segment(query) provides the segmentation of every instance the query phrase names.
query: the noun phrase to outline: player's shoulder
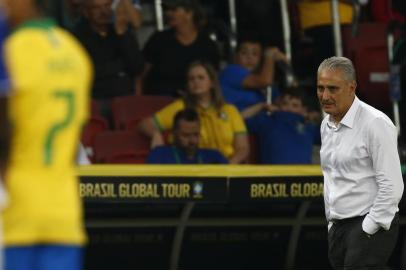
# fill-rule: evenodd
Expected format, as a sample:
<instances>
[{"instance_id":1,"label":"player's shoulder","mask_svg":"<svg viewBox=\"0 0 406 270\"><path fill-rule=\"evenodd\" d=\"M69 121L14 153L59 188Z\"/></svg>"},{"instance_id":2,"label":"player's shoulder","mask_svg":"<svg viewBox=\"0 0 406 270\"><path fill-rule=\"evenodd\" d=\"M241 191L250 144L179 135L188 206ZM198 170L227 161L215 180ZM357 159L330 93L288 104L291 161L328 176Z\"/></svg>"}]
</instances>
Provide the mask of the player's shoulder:
<instances>
[{"instance_id":1,"label":"player's shoulder","mask_svg":"<svg viewBox=\"0 0 406 270\"><path fill-rule=\"evenodd\" d=\"M12 30L5 43L5 50L10 54L14 52L19 55L24 55L28 57L38 50L46 50L48 44L50 40L49 37L49 33L54 30L55 26L52 20L44 19L37 19L39 20L34 20L23 23L19 26Z\"/></svg>"},{"instance_id":2,"label":"player's shoulder","mask_svg":"<svg viewBox=\"0 0 406 270\"><path fill-rule=\"evenodd\" d=\"M13 45L13 49L17 47L15 46L23 44L27 49L27 46L32 49L33 47L40 46L44 46L44 44L53 44L57 45L62 43L65 45L67 44L80 47L79 43L74 36L67 31L61 28L51 19L45 18L41 18L41 19L29 21L22 24L14 29L7 39L7 44Z\"/></svg>"},{"instance_id":3,"label":"player's shoulder","mask_svg":"<svg viewBox=\"0 0 406 270\"><path fill-rule=\"evenodd\" d=\"M55 26L53 30L57 36L58 40L59 38L61 42L63 42L64 46L68 48L71 58L75 56L80 61L82 61L82 67L87 67L90 71L92 68L92 62L86 50L73 34L66 30L58 26Z\"/></svg>"}]
</instances>

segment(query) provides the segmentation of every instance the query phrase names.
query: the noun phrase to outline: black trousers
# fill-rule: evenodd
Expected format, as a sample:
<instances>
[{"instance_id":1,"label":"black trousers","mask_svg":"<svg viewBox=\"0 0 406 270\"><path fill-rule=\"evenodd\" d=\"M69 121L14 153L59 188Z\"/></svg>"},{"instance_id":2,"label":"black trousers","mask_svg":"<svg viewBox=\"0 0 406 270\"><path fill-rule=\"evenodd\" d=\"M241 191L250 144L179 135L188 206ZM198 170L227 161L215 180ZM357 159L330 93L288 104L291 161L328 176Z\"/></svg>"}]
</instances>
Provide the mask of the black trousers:
<instances>
[{"instance_id":1,"label":"black trousers","mask_svg":"<svg viewBox=\"0 0 406 270\"><path fill-rule=\"evenodd\" d=\"M335 270L342 269L348 270L352 269L363 270L379 270L384 268L396 244L399 227L399 216L396 214L388 231L381 229L373 235L366 234L362 229L362 222L365 216L340 220L334 223L330 229L328 235L328 243L329 249L328 251L330 263Z\"/></svg>"}]
</instances>

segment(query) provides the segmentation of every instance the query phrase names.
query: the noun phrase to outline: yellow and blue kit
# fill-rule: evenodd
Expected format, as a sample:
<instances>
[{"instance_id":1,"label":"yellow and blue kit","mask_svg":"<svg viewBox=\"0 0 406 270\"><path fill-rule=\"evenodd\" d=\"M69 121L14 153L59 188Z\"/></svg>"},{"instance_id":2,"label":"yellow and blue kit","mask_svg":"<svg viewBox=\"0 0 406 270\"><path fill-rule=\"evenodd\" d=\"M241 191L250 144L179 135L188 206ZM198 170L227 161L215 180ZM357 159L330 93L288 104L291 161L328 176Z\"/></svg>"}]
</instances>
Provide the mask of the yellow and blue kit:
<instances>
[{"instance_id":1,"label":"yellow and blue kit","mask_svg":"<svg viewBox=\"0 0 406 270\"><path fill-rule=\"evenodd\" d=\"M40 19L22 24L8 37L4 47L6 66L11 82L11 91L9 95L9 115L13 128L10 160L6 175L6 185L9 195L9 203L3 214L6 246L14 246L42 244L55 244L82 245L85 241L81 202L78 191L78 182L75 171L75 159L81 128L87 118L89 99L89 91L92 78L92 69L90 61L84 50L70 34L59 28L49 19Z\"/></svg>"}]
</instances>

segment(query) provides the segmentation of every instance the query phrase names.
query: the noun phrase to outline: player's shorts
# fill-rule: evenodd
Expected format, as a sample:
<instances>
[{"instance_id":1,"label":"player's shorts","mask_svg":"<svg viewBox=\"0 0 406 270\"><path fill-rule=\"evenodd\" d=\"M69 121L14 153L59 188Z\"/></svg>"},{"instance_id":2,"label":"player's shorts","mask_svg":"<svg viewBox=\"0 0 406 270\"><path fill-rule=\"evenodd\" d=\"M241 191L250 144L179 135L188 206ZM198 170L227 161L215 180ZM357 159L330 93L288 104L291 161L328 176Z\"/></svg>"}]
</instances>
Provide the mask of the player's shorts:
<instances>
[{"instance_id":1,"label":"player's shorts","mask_svg":"<svg viewBox=\"0 0 406 270\"><path fill-rule=\"evenodd\" d=\"M10 246L5 248L5 265L4 270L39 270L37 269L46 270L81 270L83 267L83 250L81 246L58 245L35 245L33 246Z\"/></svg>"}]
</instances>

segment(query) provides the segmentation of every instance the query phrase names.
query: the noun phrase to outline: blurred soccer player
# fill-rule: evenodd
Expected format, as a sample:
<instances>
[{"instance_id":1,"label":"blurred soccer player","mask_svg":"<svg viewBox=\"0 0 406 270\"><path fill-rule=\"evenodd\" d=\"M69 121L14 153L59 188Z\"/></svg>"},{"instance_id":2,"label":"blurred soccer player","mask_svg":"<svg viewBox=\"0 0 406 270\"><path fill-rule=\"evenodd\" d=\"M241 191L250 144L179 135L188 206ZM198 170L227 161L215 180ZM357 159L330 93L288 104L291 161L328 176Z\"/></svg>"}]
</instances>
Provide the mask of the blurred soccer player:
<instances>
[{"instance_id":1,"label":"blurred soccer player","mask_svg":"<svg viewBox=\"0 0 406 270\"><path fill-rule=\"evenodd\" d=\"M82 208L78 191L78 182L75 175L75 158L81 126L86 119L89 92L92 74L90 61L82 47L66 32L57 27L51 20L42 17L38 0L0 0L13 31L6 41L4 48L6 68L10 78L10 92L2 98L0 111L8 117L12 126L9 158L5 171L5 181L9 196L9 203L4 212L5 255L6 264L5 269L19 270L40 269L76 270L81 269L82 251L81 246L85 241L85 235L82 216ZM4 164L6 155L2 153L2 163ZM1 129L2 138L6 132ZM9 106L5 112L6 102Z\"/></svg>"}]
</instances>

